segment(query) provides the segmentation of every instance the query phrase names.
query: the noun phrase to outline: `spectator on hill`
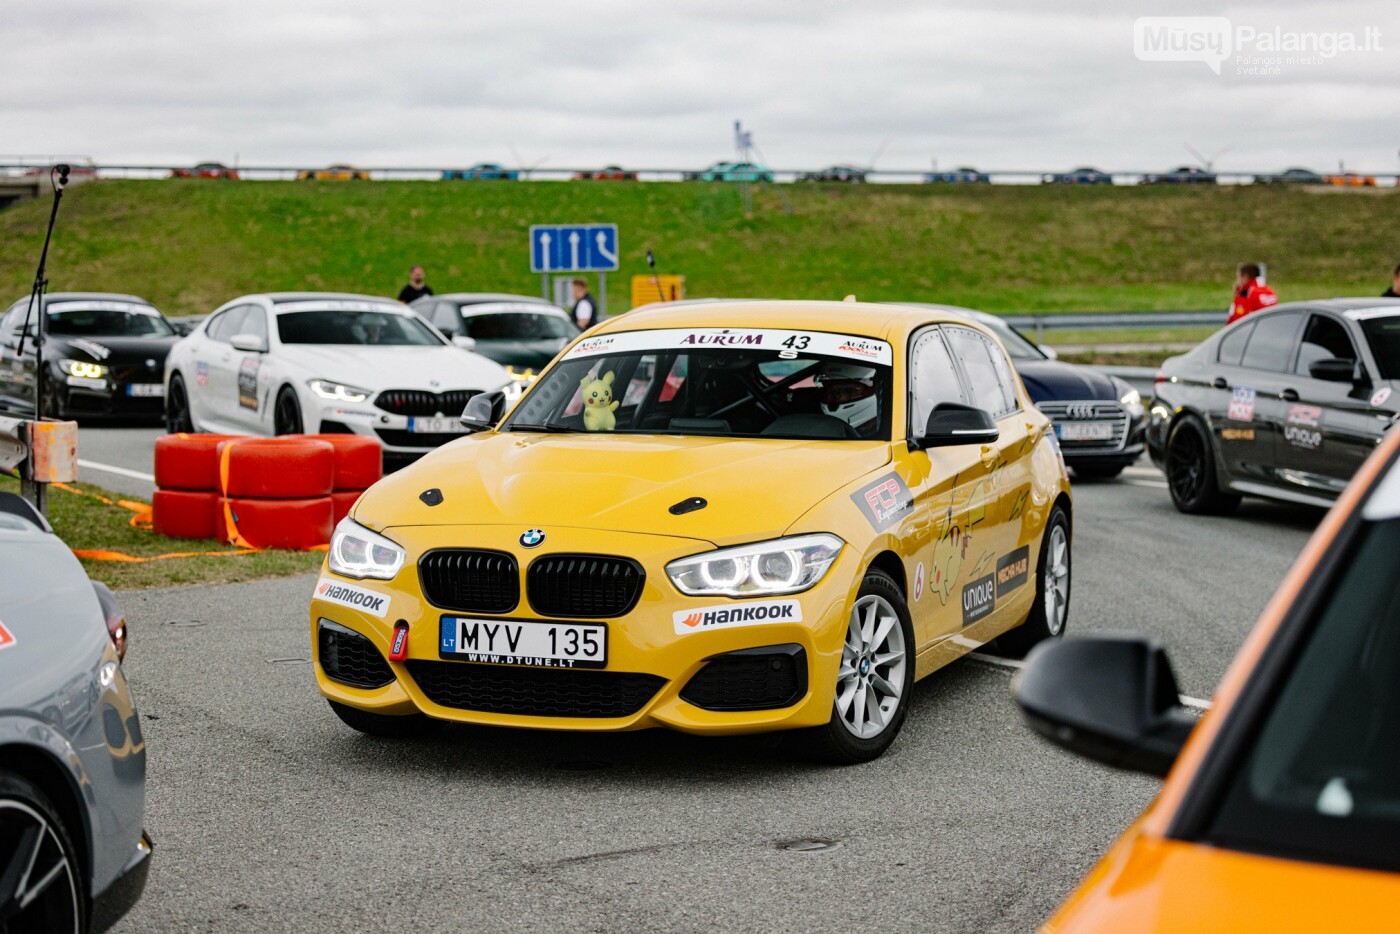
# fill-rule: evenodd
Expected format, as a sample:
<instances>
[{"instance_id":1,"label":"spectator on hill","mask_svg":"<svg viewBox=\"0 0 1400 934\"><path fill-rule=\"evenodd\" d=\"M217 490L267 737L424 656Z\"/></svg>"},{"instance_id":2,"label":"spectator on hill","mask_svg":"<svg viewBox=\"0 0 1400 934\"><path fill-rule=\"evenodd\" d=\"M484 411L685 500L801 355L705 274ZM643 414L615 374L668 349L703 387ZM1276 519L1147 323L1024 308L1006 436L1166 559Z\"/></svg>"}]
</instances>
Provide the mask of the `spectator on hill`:
<instances>
[{"instance_id":1,"label":"spectator on hill","mask_svg":"<svg viewBox=\"0 0 1400 934\"><path fill-rule=\"evenodd\" d=\"M588 291L588 285L586 280L582 278L575 278L572 283L573 294L575 301L572 311L573 316L580 329L586 330L598 321L596 302Z\"/></svg>"},{"instance_id":2,"label":"spectator on hill","mask_svg":"<svg viewBox=\"0 0 1400 934\"><path fill-rule=\"evenodd\" d=\"M1259 265L1252 263L1241 263L1237 268L1237 276L1235 282L1235 298L1227 322L1232 323L1250 313L1277 304L1279 300L1277 294L1260 280L1261 272Z\"/></svg>"},{"instance_id":3,"label":"spectator on hill","mask_svg":"<svg viewBox=\"0 0 1400 934\"><path fill-rule=\"evenodd\" d=\"M426 284L424 268L420 265L413 265L410 270L409 282L399 291L398 300L404 303L409 303L423 296L430 296L434 294L433 290Z\"/></svg>"},{"instance_id":4,"label":"spectator on hill","mask_svg":"<svg viewBox=\"0 0 1400 934\"><path fill-rule=\"evenodd\" d=\"M1381 297L1386 297L1395 298L1400 297L1400 264L1397 264L1392 271L1392 279L1390 287L1383 292Z\"/></svg>"}]
</instances>

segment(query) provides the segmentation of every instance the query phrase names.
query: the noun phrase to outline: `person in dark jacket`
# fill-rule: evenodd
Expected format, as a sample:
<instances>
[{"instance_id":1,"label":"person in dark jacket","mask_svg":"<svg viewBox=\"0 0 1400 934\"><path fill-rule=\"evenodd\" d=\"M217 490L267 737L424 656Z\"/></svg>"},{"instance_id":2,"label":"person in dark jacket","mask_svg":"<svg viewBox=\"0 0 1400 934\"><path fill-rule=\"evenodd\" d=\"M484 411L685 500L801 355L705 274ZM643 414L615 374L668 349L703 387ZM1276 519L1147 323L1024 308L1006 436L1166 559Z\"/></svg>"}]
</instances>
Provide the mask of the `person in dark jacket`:
<instances>
[{"instance_id":1,"label":"person in dark jacket","mask_svg":"<svg viewBox=\"0 0 1400 934\"><path fill-rule=\"evenodd\" d=\"M426 284L424 268L420 265L411 266L409 283L402 288L398 295L398 300L406 304L426 295L429 296L434 294L433 290Z\"/></svg>"},{"instance_id":2,"label":"person in dark jacket","mask_svg":"<svg viewBox=\"0 0 1400 934\"><path fill-rule=\"evenodd\" d=\"M1400 297L1400 263L1393 268L1391 285L1382 293L1381 297L1385 297L1396 298Z\"/></svg>"},{"instance_id":3,"label":"person in dark jacket","mask_svg":"<svg viewBox=\"0 0 1400 934\"><path fill-rule=\"evenodd\" d=\"M598 321L597 307L596 302L589 292L586 279L580 278L575 278L572 284L573 294L575 301L572 311L575 322L581 330L586 330Z\"/></svg>"}]
</instances>

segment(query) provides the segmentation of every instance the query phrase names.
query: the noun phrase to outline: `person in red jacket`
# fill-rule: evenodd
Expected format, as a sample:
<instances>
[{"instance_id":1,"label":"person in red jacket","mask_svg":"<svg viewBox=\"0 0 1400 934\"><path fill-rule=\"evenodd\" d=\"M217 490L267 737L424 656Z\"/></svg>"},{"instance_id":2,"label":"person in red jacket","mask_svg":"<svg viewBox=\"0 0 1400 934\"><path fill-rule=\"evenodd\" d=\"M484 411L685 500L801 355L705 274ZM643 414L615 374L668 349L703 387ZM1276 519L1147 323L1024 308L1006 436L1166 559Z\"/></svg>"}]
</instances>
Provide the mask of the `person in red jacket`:
<instances>
[{"instance_id":1,"label":"person in red jacket","mask_svg":"<svg viewBox=\"0 0 1400 934\"><path fill-rule=\"evenodd\" d=\"M1250 313L1277 304L1279 300L1277 295L1271 288L1259 281L1261 270L1256 263L1242 263L1237 268L1235 287L1236 295L1227 322L1232 323Z\"/></svg>"}]
</instances>

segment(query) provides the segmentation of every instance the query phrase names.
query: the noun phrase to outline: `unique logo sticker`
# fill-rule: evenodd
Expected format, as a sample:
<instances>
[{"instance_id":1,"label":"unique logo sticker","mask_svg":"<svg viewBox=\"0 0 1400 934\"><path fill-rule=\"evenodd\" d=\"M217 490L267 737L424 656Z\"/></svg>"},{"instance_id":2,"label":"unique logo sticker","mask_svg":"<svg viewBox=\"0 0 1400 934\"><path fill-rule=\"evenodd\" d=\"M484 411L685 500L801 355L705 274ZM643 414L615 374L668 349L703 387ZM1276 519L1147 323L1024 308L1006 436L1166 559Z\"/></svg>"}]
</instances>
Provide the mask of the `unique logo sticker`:
<instances>
[{"instance_id":1,"label":"unique logo sticker","mask_svg":"<svg viewBox=\"0 0 1400 934\"><path fill-rule=\"evenodd\" d=\"M244 359L240 365L237 381L240 407L257 410L258 406L257 389L257 377L262 364L261 357L249 357Z\"/></svg>"},{"instance_id":2,"label":"unique logo sticker","mask_svg":"<svg viewBox=\"0 0 1400 934\"><path fill-rule=\"evenodd\" d=\"M1254 388L1238 386L1233 390L1227 413L1229 418L1233 420L1249 422L1253 421L1256 396Z\"/></svg>"},{"instance_id":3,"label":"unique logo sticker","mask_svg":"<svg viewBox=\"0 0 1400 934\"><path fill-rule=\"evenodd\" d=\"M2 622L0 622L0 650L9 648L16 644L16 640L12 633L8 630Z\"/></svg>"},{"instance_id":4,"label":"unique logo sticker","mask_svg":"<svg viewBox=\"0 0 1400 934\"><path fill-rule=\"evenodd\" d=\"M519 542L523 547L530 548L536 547L544 541L546 536L544 531L538 528L532 528L522 533L519 538Z\"/></svg>"},{"instance_id":5,"label":"unique logo sticker","mask_svg":"<svg viewBox=\"0 0 1400 934\"><path fill-rule=\"evenodd\" d=\"M876 531L883 531L893 525L907 512L912 509L913 495L899 474L891 473L870 486L851 494L851 498L866 516Z\"/></svg>"},{"instance_id":6,"label":"unique logo sticker","mask_svg":"<svg viewBox=\"0 0 1400 934\"><path fill-rule=\"evenodd\" d=\"M965 585L962 592L963 625L966 626L983 618L991 613L994 609L997 590L995 575L989 574Z\"/></svg>"},{"instance_id":7,"label":"unique logo sticker","mask_svg":"<svg viewBox=\"0 0 1400 934\"><path fill-rule=\"evenodd\" d=\"M208 385L209 373L207 362L201 361L196 361L196 384L201 387L205 387Z\"/></svg>"},{"instance_id":8,"label":"unique logo sticker","mask_svg":"<svg viewBox=\"0 0 1400 934\"><path fill-rule=\"evenodd\" d=\"M1319 430L1323 417L1323 411L1320 407L1305 405L1294 405L1289 409L1283 433L1286 441L1294 447L1311 451L1320 448L1323 438Z\"/></svg>"},{"instance_id":9,"label":"unique logo sticker","mask_svg":"<svg viewBox=\"0 0 1400 934\"><path fill-rule=\"evenodd\" d=\"M1023 546L998 560L996 567L996 596L1002 596L1026 583L1028 575L1028 565L1029 551L1028 546Z\"/></svg>"},{"instance_id":10,"label":"unique logo sticker","mask_svg":"<svg viewBox=\"0 0 1400 934\"><path fill-rule=\"evenodd\" d=\"M916 603L921 599L925 585L925 565L920 561L916 566L913 593L913 598Z\"/></svg>"},{"instance_id":11,"label":"unique logo sticker","mask_svg":"<svg viewBox=\"0 0 1400 934\"><path fill-rule=\"evenodd\" d=\"M1370 398L1370 404L1373 406L1379 406L1385 403L1390 397L1392 390L1386 386L1376 390Z\"/></svg>"},{"instance_id":12,"label":"unique logo sticker","mask_svg":"<svg viewBox=\"0 0 1400 934\"><path fill-rule=\"evenodd\" d=\"M389 596L356 585L343 583L322 578L318 583L316 590L316 597L332 603L358 610L382 619L388 614Z\"/></svg>"},{"instance_id":13,"label":"unique logo sticker","mask_svg":"<svg viewBox=\"0 0 1400 934\"><path fill-rule=\"evenodd\" d=\"M1256 437L1255 429L1238 429L1226 428L1221 431L1221 436L1223 440L1232 441L1254 441Z\"/></svg>"},{"instance_id":14,"label":"unique logo sticker","mask_svg":"<svg viewBox=\"0 0 1400 934\"><path fill-rule=\"evenodd\" d=\"M704 607L678 611L673 614L673 626L677 634L771 623L791 623L803 621L800 603L795 600L776 600Z\"/></svg>"}]
</instances>

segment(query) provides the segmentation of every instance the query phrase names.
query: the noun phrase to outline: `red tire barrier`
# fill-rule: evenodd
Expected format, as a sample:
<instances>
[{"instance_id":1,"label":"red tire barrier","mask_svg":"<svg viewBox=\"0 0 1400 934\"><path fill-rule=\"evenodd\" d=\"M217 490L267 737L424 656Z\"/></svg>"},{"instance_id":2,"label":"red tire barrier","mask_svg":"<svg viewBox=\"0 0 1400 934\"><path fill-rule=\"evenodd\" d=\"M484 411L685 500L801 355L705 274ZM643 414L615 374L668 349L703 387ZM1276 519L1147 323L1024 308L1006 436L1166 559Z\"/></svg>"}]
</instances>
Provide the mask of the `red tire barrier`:
<instances>
[{"instance_id":1,"label":"red tire barrier","mask_svg":"<svg viewBox=\"0 0 1400 934\"><path fill-rule=\"evenodd\" d=\"M333 517L334 523L338 524L340 520L346 517L355 503L363 492L359 490L351 490L349 491L336 491L331 494L333 506Z\"/></svg>"},{"instance_id":2,"label":"red tire barrier","mask_svg":"<svg viewBox=\"0 0 1400 934\"><path fill-rule=\"evenodd\" d=\"M335 450L333 491L364 491L382 477L382 446L375 438L350 434L318 434L305 437L330 443Z\"/></svg>"},{"instance_id":3,"label":"red tire barrier","mask_svg":"<svg viewBox=\"0 0 1400 934\"><path fill-rule=\"evenodd\" d=\"M299 436L226 440L217 446L224 495L235 498L282 499L303 499L328 496L333 488L335 449L327 442Z\"/></svg>"},{"instance_id":4,"label":"red tire barrier","mask_svg":"<svg viewBox=\"0 0 1400 934\"><path fill-rule=\"evenodd\" d=\"M180 433L157 437L154 447L154 470L156 487L168 490L206 491L219 491L218 444L236 436L217 434Z\"/></svg>"},{"instance_id":5,"label":"red tire barrier","mask_svg":"<svg viewBox=\"0 0 1400 934\"><path fill-rule=\"evenodd\" d=\"M152 502L152 527L156 533L170 537L188 539L211 539L216 537L223 524L219 493L176 490L156 490Z\"/></svg>"},{"instance_id":6,"label":"red tire barrier","mask_svg":"<svg viewBox=\"0 0 1400 934\"><path fill-rule=\"evenodd\" d=\"M304 550L329 543L333 527L334 506L330 495L312 498L271 500L240 498L219 498L220 526L217 533L220 541L229 542L231 538L223 520L225 506L229 509L239 534L246 543L256 548L274 548Z\"/></svg>"}]
</instances>

